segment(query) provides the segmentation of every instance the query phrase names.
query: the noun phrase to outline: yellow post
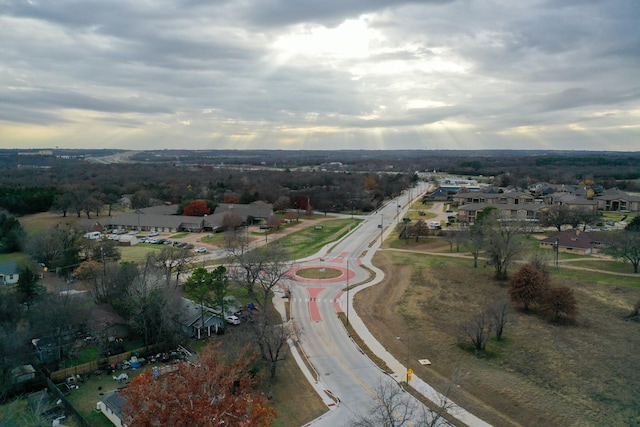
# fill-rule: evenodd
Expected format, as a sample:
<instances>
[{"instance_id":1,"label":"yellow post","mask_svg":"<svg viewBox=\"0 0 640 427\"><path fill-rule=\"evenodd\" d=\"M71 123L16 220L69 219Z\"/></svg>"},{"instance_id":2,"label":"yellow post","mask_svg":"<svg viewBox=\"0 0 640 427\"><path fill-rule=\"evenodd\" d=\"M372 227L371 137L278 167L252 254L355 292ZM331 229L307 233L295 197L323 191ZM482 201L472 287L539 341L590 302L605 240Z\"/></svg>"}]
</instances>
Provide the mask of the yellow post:
<instances>
[{"instance_id":1,"label":"yellow post","mask_svg":"<svg viewBox=\"0 0 640 427\"><path fill-rule=\"evenodd\" d=\"M407 382L410 382L412 379L413 370L410 368L408 368L407 371Z\"/></svg>"}]
</instances>

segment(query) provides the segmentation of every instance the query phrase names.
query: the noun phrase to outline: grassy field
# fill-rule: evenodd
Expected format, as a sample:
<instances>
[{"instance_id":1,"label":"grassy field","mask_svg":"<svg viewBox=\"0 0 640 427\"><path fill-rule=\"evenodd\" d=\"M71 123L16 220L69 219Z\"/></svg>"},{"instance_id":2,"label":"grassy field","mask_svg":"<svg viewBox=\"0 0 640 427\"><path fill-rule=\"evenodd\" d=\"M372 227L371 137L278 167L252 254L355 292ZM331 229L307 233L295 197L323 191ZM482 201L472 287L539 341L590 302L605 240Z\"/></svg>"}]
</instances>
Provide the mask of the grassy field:
<instances>
[{"instance_id":1,"label":"grassy field","mask_svg":"<svg viewBox=\"0 0 640 427\"><path fill-rule=\"evenodd\" d=\"M281 238L278 241L284 244L293 259L297 259L312 255L319 251L324 245L337 240L347 233L358 224L359 220L346 218L344 219L331 219L314 221L313 225ZM322 229L315 229L316 226L322 226Z\"/></svg>"},{"instance_id":2,"label":"grassy field","mask_svg":"<svg viewBox=\"0 0 640 427\"><path fill-rule=\"evenodd\" d=\"M507 284L493 281L491 268L472 268L472 259L383 250L373 260L386 274L385 282L356 294L356 309L376 337L401 361L407 360L416 374L437 388L444 388L455 371L460 369L466 375L453 399L495 426L573 426L640 425L640 363L638 337L638 323L625 318L640 299L640 278L564 269L552 272L552 286L571 286L578 300L579 314L575 322L555 325L540 313L512 312L512 322L506 326L504 342L490 341L484 354L479 356L467 350L466 340L460 337L459 325L479 312L486 304L507 294ZM415 360L428 358L433 364L428 367L420 366Z\"/></svg>"}]
</instances>

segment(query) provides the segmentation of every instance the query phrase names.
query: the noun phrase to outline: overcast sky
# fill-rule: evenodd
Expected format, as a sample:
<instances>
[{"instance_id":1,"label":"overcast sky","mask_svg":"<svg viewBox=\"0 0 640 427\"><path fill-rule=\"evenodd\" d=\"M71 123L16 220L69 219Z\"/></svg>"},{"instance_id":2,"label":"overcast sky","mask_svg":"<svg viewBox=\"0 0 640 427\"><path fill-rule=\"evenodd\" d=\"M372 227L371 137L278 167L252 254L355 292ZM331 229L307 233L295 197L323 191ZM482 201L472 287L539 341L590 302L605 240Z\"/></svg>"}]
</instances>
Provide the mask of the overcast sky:
<instances>
[{"instance_id":1,"label":"overcast sky","mask_svg":"<svg viewBox=\"0 0 640 427\"><path fill-rule=\"evenodd\" d=\"M216 149L567 149L640 151L640 1L634 0L49 0L0 0L0 148L101 148L154 149L161 148Z\"/></svg>"}]
</instances>

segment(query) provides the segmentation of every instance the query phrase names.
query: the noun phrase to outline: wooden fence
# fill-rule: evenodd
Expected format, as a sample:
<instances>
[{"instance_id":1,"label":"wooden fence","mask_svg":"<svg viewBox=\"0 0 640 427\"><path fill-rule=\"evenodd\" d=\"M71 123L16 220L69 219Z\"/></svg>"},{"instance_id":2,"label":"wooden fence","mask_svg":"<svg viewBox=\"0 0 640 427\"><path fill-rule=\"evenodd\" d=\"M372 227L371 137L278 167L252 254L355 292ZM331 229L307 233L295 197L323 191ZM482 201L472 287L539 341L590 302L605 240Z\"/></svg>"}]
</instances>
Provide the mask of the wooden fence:
<instances>
[{"instance_id":1,"label":"wooden fence","mask_svg":"<svg viewBox=\"0 0 640 427\"><path fill-rule=\"evenodd\" d=\"M101 367L116 364L130 359L132 356L141 354L146 355L154 354L166 350L166 344L158 344L138 349L112 356L103 358L83 364L67 368L53 372L51 372L49 376L54 383L58 383L61 382L67 378L77 375L85 375L89 373L93 373Z\"/></svg>"}]
</instances>

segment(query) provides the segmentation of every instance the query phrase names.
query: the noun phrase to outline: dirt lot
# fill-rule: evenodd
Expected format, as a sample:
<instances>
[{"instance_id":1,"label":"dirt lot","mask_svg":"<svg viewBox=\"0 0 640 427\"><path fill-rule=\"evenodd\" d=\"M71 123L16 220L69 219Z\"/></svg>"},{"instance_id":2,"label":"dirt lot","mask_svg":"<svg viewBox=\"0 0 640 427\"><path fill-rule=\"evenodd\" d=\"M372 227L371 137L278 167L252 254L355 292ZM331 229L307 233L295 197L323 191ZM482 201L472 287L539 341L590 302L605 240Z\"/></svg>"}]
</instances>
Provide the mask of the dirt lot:
<instances>
[{"instance_id":1,"label":"dirt lot","mask_svg":"<svg viewBox=\"0 0 640 427\"><path fill-rule=\"evenodd\" d=\"M452 373L458 369L465 374L453 399L495 426L567 426L640 425L640 330L640 323L624 319L640 296L640 288L616 287L590 282L552 277L552 286L569 286L574 289L580 312L575 323L560 325L550 323L539 314L525 314L519 311L513 311L513 322L506 326L504 342L491 341L487 346L487 355L480 358L460 346L458 326L481 310L489 302L507 294L507 286L491 280L491 269L473 269L472 261L386 251L376 254L375 263L386 272L386 281L356 294L356 309L377 339L401 361L409 361L416 374L437 388L449 384ZM416 359L427 358L434 364L428 367L419 366Z\"/></svg>"}]
</instances>

